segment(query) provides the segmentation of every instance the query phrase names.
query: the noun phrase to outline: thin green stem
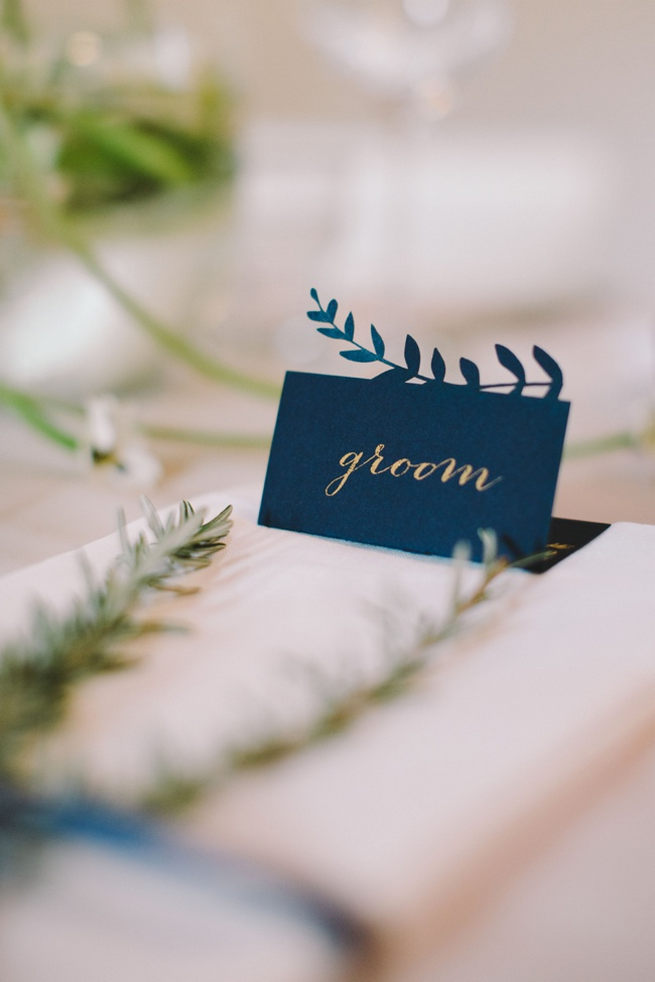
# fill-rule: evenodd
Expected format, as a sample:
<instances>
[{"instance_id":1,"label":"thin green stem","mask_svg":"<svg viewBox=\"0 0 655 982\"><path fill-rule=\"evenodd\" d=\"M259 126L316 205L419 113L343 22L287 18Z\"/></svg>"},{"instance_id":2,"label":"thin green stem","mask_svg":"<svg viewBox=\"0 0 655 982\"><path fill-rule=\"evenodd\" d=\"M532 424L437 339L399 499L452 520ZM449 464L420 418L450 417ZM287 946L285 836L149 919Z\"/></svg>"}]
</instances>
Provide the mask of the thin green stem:
<instances>
[{"instance_id":1,"label":"thin green stem","mask_svg":"<svg viewBox=\"0 0 655 982\"><path fill-rule=\"evenodd\" d=\"M642 446L644 442L644 435L633 433L629 431L622 431L613 434L571 444L565 448L564 455L566 459L580 459L624 449L636 449Z\"/></svg>"},{"instance_id":2,"label":"thin green stem","mask_svg":"<svg viewBox=\"0 0 655 982\"><path fill-rule=\"evenodd\" d=\"M78 232L73 229L47 195L43 179L2 96L4 88L0 77L0 139L12 164L16 182L39 227L51 238L68 249L131 317L134 322L161 348L205 377L220 384L259 396L275 398L279 395L279 388L276 384L236 370L205 353L149 311L116 280L102 264L90 246Z\"/></svg>"},{"instance_id":3,"label":"thin green stem","mask_svg":"<svg viewBox=\"0 0 655 982\"><path fill-rule=\"evenodd\" d=\"M0 402L21 417L23 421L36 431L61 447L69 451L76 451L79 447L79 441L70 433L52 422L45 413L43 405L36 399L19 390L0 382Z\"/></svg>"},{"instance_id":4,"label":"thin green stem","mask_svg":"<svg viewBox=\"0 0 655 982\"><path fill-rule=\"evenodd\" d=\"M81 405L45 396L38 398L19 389L0 382L0 403L19 415L22 420L42 435L68 450L77 450L82 441L67 430L52 422L48 413L53 410L80 418L84 415L84 409ZM272 436L265 434L247 434L143 423L137 425L137 430L150 439L190 444L200 446L250 450L268 449Z\"/></svg>"},{"instance_id":5,"label":"thin green stem","mask_svg":"<svg viewBox=\"0 0 655 982\"><path fill-rule=\"evenodd\" d=\"M267 449L270 445L271 437L265 435L230 433L223 433L216 431L189 429L149 424L145 424L140 427L142 433L150 438L154 439L208 446L238 449Z\"/></svg>"},{"instance_id":6,"label":"thin green stem","mask_svg":"<svg viewBox=\"0 0 655 982\"><path fill-rule=\"evenodd\" d=\"M234 369L204 352L153 315L118 283L102 265L86 243L69 228L61 227L59 238L80 260L87 269L107 290L130 315L135 322L164 350L210 380L238 390L262 397L277 398L280 391L278 385Z\"/></svg>"}]
</instances>

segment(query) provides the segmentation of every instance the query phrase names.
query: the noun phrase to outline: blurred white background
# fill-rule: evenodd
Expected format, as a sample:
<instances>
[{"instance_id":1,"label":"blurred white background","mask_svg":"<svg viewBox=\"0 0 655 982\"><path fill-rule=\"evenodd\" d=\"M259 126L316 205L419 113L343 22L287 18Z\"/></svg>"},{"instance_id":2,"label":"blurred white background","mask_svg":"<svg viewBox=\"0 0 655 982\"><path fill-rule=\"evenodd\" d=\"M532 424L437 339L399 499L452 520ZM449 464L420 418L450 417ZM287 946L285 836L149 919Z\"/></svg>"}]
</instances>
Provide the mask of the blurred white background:
<instances>
[{"instance_id":1,"label":"blurred white background","mask_svg":"<svg viewBox=\"0 0 655 982\"><path fill-rule=\"evenodd\" d=\"M654 75L652 53L655 36L655 4L646 0L513 0L514 34L505 49L474 70L461 88L456 113L442 125L442 130L473 126L484 132L515 132L518 126L574 138L576 149L583 141L611 171L613 223L608 229L602 278L608 288L633 302L654 303L650 258L655 254L655 199L652 176L655 171L655 104L652 98ZM201 47L225 66L235 81L245 118L275 120L371 121L378 102L322 56L308 40L301 22L310 0L159 0L156 6L162 17L186 26ZM83 25L103 27L118 23L121 4L90 5L84 0L33 0L31 6L56 32Z\"/></svg>"},{"instance_id":2,"label":"blurred white background","mask_svg":"<svg viewBox=\"0 0 655 982\"><path fill-rule=\"evenodd\" d=\"M97 243L114 274L171 324L194 335L201 348L249 371L278 380L286 368L348 372L335 347L307 328L305 312L310 286L353 310L359 329L373 320L396 352L409 329L423 345L436 340L457 382L457 359L463 354L493 372L493 342L502 341L527 360L534 342L546 347L565 366L566 396L574 403L568 432L571 443L627 434L622 453L567 463L561 472L558 513L601 520L654 520L652 455L630 451L632 433L639 444L652 412L655 371L655 286L650 268L655 252L655 70L652 57L655 11L653 0L503 0L514 22L508 38L456 80L452 111L431 124L417 127L316 42L316 9L341 4L380 13L398 0L151 0L159 28L185 31L195 52L223 70L235 92L239 167L226 201L189 229L158 237L149 235L136 208L129 236ZM55 268L56 288L71 300L66 319L45 345L53 292L33 290L41 306L33 315L36 340L13 307L4 319L4 335L13 337L33 376L13 375L17 385L50 383L58 370L46 357L54 345L66 371L54 379L62 392L116 390L139 381L138 371L155 368L152 346L93 281L91 286L106 309L89 316L80 282L85 275L73 257L66 256L68 280ZM141 0L111 0L101 5L78 0L31 0L27 6L46 37L62 39L81 29L122 32L127 11ZM218 390L186 386L181 394L163 385L150 412L194 429L218 404ZM236 410L226 394L223 415L235 428L257 433L270 430L273 410L242 400ZM210 454L194 479L200 492L217 483ZM248 457L247 478L261 478L266 460ZM453 0L453 6L502 4L501 0ZM247 469L242 456L231 471L242 481ZM180 447L165 464L177 474Z\"/></svg>"}]
</instances>

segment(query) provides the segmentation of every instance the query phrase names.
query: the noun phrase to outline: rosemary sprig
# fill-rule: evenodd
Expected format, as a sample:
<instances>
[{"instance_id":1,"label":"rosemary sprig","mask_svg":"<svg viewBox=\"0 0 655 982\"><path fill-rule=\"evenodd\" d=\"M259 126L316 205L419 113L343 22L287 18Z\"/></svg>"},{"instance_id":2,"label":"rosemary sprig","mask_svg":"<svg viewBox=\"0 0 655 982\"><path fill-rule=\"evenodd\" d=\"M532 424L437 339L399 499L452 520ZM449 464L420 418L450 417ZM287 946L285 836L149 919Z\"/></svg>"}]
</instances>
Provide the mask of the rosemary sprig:
<instances>
[{"instance_id":1,"label":"rosemary sprig","mask_svg":"<svg viewBox=\"0 0 655 982\"><path fill-rule=\"evenodd\" d=\"M149 633L171 630L170 625L137 617L136 608L151 590L171 590L177 593L195 592L195 588L182 588L175 582L181 575L206 567L215 554L225 548L225 540L231 527L231 506L208 521L185 500L163 523L149 500L143 498L143 506L151 536L141 532L133 542L128 538L123 514L119 521L121 552L100 582L96 580L88 564L82 563L86 590L64 614L55 613L40 601L35 606L28 635L5 645L0 651L0 780L20 781L24 774L26 753L36 737L51 730L63 718L73 686L86 677L127 667L132 663L122 648L126 642Z\"/></svg>"},{"instance_id":2,"label":"rosemary sprig","mask_svg":"<svg viewBox=\"0 0 655 982\"><path fill-rule=\"evenodd\" d=\"M158 762L154 781L140 793L138 804L143 810L157 814L175 813L193 805L209 792L220 789L236 774L285 759L347 729L368 711L405 693L442 650L442 646L459 628L466 613L486 601L490 585L514 564L497 555L496 538L493 532L482 530L480 534L483 541L483 568L481 577L472 589L466 591L461 588L461 573L470 553L465 549L456 549L452 600L444 620L438 624L428 621L419 624L414 638L409 647L389 651L385 659L384 669L379 678L344 687L342 679L327 676L325 671L313 667L305 673L306 682L316 692L319 708L313 720L298 732L290 733L274 731L249 743L218 747L207 764L195 771L182 770L166 759Z\"/></svg>"}]
</instances>

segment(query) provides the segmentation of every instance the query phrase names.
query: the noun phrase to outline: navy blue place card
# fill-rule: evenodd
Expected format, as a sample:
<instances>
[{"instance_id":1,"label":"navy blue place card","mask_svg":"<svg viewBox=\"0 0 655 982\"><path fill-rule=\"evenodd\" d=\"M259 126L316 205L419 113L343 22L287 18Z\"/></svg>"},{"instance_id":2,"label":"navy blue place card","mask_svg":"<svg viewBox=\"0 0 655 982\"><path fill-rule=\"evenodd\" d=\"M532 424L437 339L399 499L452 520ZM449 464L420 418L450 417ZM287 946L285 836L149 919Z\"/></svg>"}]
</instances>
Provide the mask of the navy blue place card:
<instances>
[{"instance_id":1,"label":"navy blue place card","mask_svg":"<svg viewBox=\"0 0 655 982\"><path fill-rule=\"evenodd\" d=\"M540 348L534 348L534 359L545 380L527 382L524 366L507 347L495 346L499 364L513 379L483 386L476 364L461 358L462 385L444 381L446 368L437 349L432 352L429 374L421 374L421 353L415 340L408 335L402 364L390 360L379 332L371 325L370 344L356 340L352 314L338 327L336 300L323 309L315 292L311 291L318 308L309 314L321 333L346 344L341 356L353 362L380 362L386 370L372 380L289 371L285 378L259 515L259 524L421 553L450 556L458 542L469 541L473 558L481 558L480 528L496 530L500 551L513 559L542 551L546 544L570 404L559 399L563 376L556 362ZM538 397L524 395L525 388L539 386L544 393Z\"/></svg>"}]
</instances>

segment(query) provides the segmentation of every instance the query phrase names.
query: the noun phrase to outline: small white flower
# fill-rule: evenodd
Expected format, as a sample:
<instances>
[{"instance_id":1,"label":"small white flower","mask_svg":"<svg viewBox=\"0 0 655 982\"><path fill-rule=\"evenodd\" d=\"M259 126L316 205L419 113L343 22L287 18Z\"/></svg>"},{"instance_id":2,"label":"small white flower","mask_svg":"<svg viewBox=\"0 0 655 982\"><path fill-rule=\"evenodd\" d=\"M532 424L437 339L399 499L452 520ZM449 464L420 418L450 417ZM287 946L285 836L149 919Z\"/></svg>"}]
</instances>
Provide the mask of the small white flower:
<instances>
[{"instance_id":1,"label":"small white flower","mask_svg":"<svg viewBox=\"0 0 655 982\"><path fill-rule=\"evenodd\" d=\"M142 436L138 432L132 411L111 395L102 395L90 399L86 404L86 437L83 443L86 461L91 465L94 471L102 471L113 479L134 487L144 488L154 486L162 476L162 467L160 462L149 450Z\"/></svg>"}]
</instances>

